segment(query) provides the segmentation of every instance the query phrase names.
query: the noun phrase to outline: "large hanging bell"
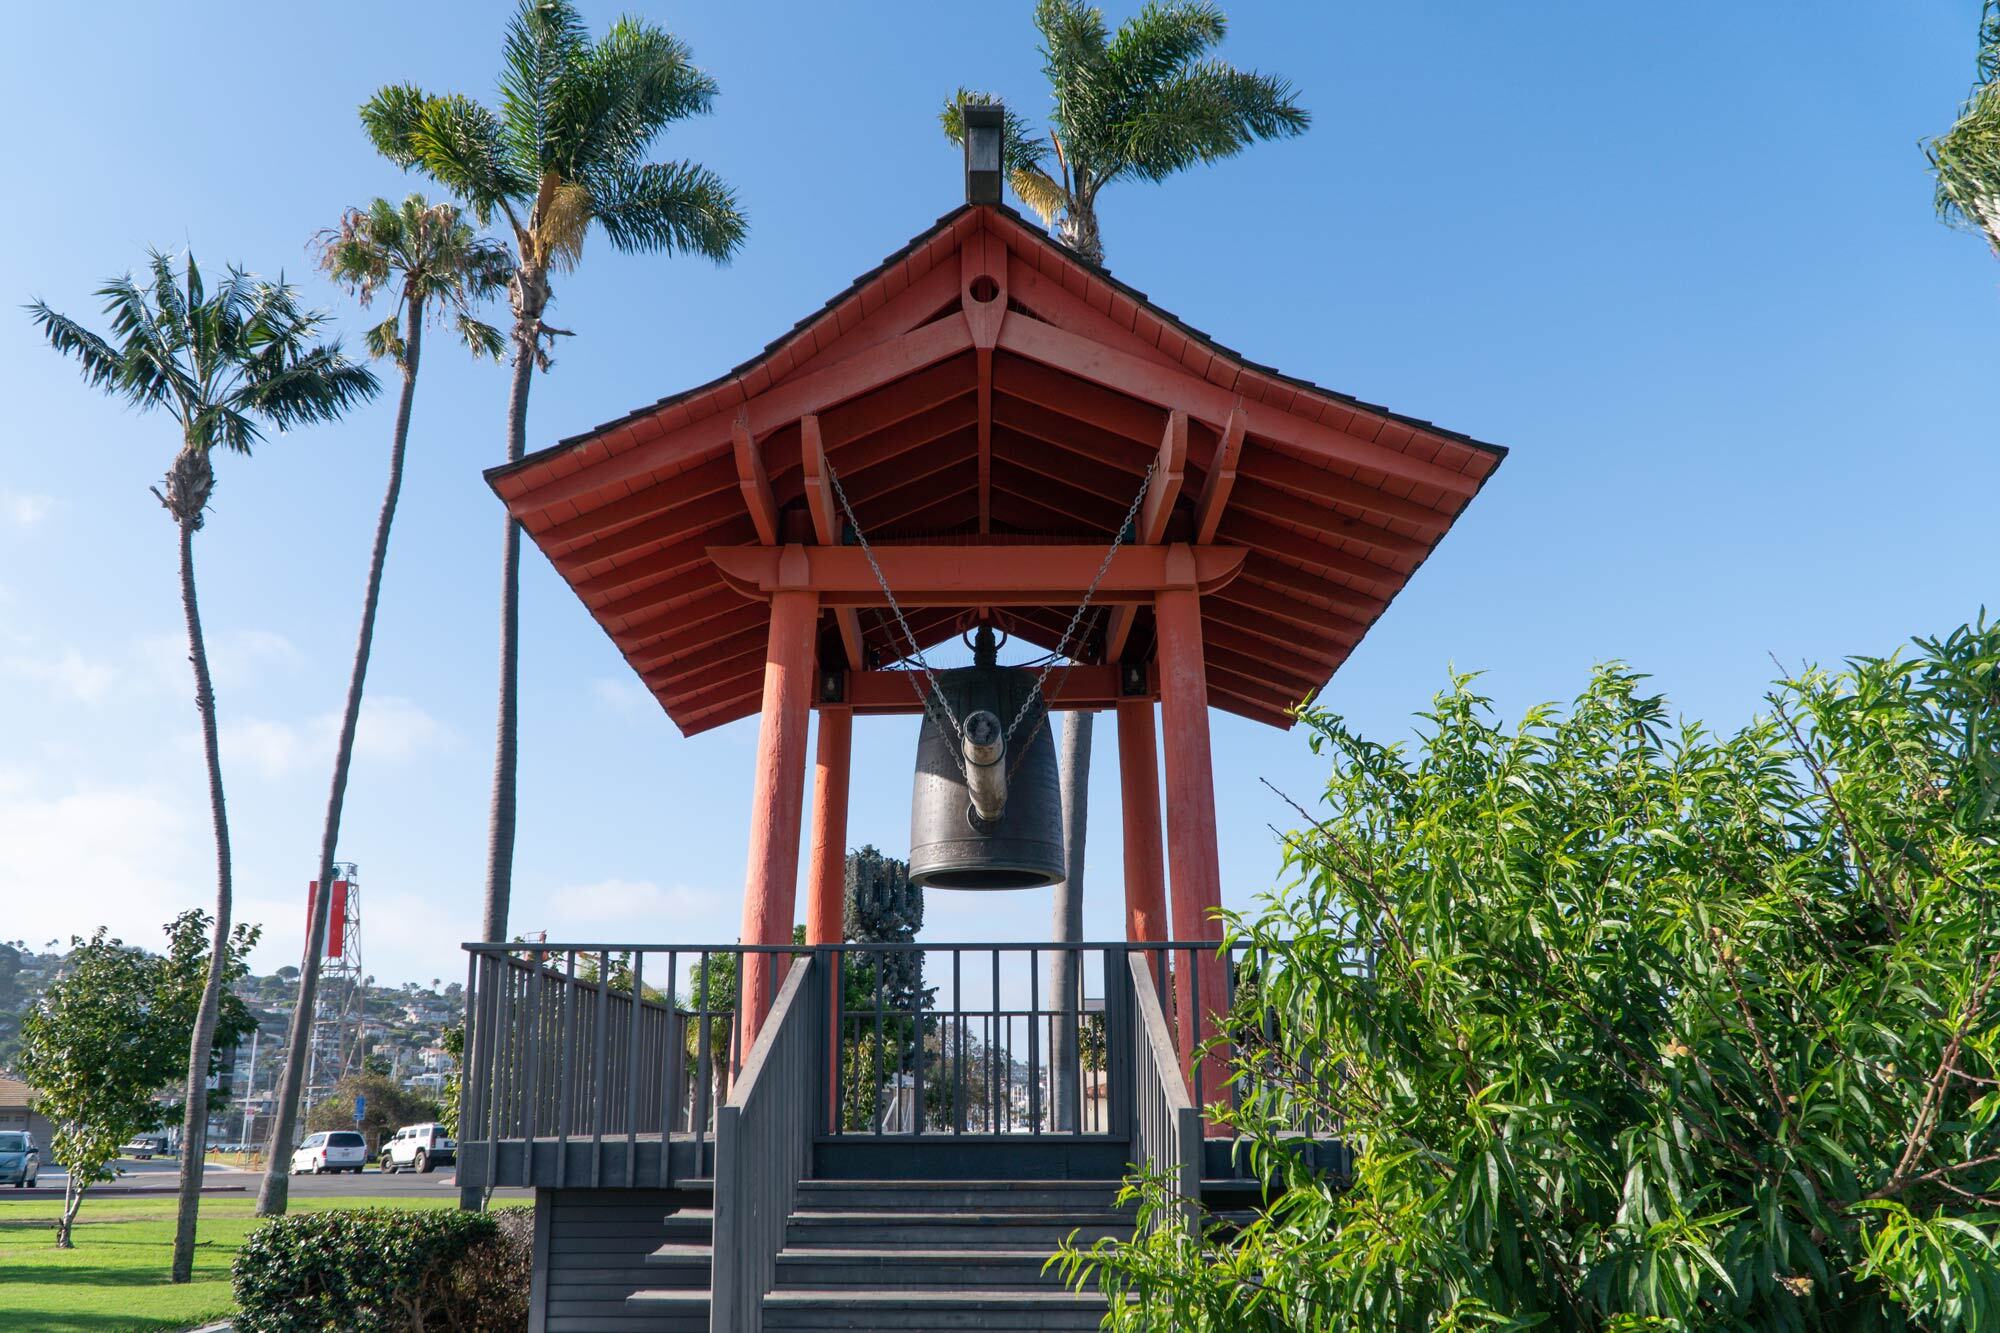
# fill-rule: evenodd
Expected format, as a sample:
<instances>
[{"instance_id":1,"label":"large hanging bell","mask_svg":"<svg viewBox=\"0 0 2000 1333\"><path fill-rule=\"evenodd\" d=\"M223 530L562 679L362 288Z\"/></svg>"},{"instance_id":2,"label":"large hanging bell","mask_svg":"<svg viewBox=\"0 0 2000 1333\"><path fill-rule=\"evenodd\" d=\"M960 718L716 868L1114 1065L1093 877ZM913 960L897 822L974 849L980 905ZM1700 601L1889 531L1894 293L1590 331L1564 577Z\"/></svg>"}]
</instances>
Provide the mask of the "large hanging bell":
<instances>
[{"instance_id":1,"label":"large hanging bell","mask_svg":"<svg viewBox=\"0 0 2000 1333\"><path fill-rule=\"evenodd\" d=\"M992 630L982 627L974 644L975 665L939 673L920 730L913 794L909 880L926 888L990 890L1036 888L1061 882L1066 871L1055 745L1032 670L996 666Z\"/></svg>"}]
</instances>

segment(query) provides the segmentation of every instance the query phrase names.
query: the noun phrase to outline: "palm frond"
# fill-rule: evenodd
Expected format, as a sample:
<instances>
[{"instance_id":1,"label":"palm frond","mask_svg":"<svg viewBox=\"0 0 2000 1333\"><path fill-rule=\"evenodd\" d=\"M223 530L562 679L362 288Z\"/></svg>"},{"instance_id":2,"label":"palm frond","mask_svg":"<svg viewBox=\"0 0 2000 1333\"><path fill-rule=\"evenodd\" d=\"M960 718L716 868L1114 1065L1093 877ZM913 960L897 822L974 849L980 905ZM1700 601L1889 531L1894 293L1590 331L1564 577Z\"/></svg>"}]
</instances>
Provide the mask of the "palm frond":
<instances>
[{"instance_id":1,"label":"palm frond","mask_svg":"<svg viewBox=\"0 0 2000 1333\"><path fill-rule=\"evenodd\" d=\"M78 361L86 382L93 387L122 394L142 405L153 400L154 392L148 391L134 396L126 376L124 357L100 336L69 317L61 314L39 300L27 306L32 321L41 331L53 349Z\"/></svg>"},{"instance_id":2,"label":"palm frond","mask_svg":"<svg viewBox=\"0 0 2000 1333\"><path fill-rule=\"evenodd\" d=\"M228 408L262 415L284 430L298 425L335 420L349 409L372 399L381 387L369 367L349 360L335 342L309 348L291 359L277 371L245 382Z\"/></svg>"},{"instance_id":3,"label":"palm frond","mask_svg":"<svg viewBox=\"0 0 2000 1333\"><path fill-rule=\"evenodd\" d=\"M1121 169L1117 173L1157 181L1195 164L1233 156L1257 140L1301 135L1310 125L1310 114L1297 104L1293 87L1283 79L1235 69L1221 61L1201 62L1142 98L1121 130Z\"/></svg>"},{"instance_id":4,"label":"palm frond","mask_svg":"<svg viewBox=\"0 0 2000 1333\"><path fill-rule=\"evenodd\" d=\"M547 198L547 203L537 214L536 231L544 254L552 267L565 272L572 270L580 260L595 206L591 190L587 186L558 178Z\"/></svg>"},{"instance_id":5,"label":"palm frond","mask_svg":"<svg viewBox=\"0 0 2000 1333\"><path fill-rule=\"evenodd\" d=\"M386 201L379 198L366 210L350 208L343 214L337 227L316 233L311 246L321 268L335 283L352 291L364 308L370 305L378 289L387 283L391 273L391 256L398 252L391 233L400 228L400 217L391 209L385 217Z\"/></svg>"},{"instance_id":6,"label":"palm frond","mask_svg":"<svg viewBox=\"0 0 2000 1333\"><path fill-rule=\"evenodd\" d=\"M490 221L494 208L528 193L532 183L514 170L503 151L500 123L489 110L469 98L454 94L430 100L409 140L419 167L467 202L482 225Z\"/></svg>"},{"instance_id":7,"label":"palm frond","mask_svg":"<svg viewBox=\"0 0 2000 1333\"><path fill-rule=\"evenodd\" d=\"M588 50L588 35L580 15L568 0L523 0L509 23L504 44L500 93L505 126L505 147L516 175L532 180L553 164L551 127L557 93L564 75Z\"/></svg>"},{"instance_id":8,"label":"palm frond","mask_svg":"<svg viewBox=\"0 0 2000 1333\"><path fill-rule=\"evenodd\" d=\"M363 336L364 344L372 357L391 359L400 366L405 362L406 346L401 330L401 316L399 311L365 330Z\"/></svg>"},{"instance_id":9,"label":"palm frond","mask_svg":"<svg viewBox=\"0 0 2000 1333\"><path fill-rule=\"evenodd\" d=\"M1935 181L1935 204L1941 218L1950 224L1981 232L1996 252L2000 254L2000 3L1989 0L1982 14L1978 68L1980 79L1948 132L1924 144Z\"/></svg>"},{"instance_id":10,"label":"palm frond","mask_svg":"<svg viewBox=\"0 0 2000 1333\"><path fill-rule=\"evenodd\" d=\"M507 344L507 338L499 328L465 314L459 314L454 317L454 323L461 340L475 357L485 356L497 361L502 360Z\"/></svg>"},{"instance_id":11,"label":"palm frond","mask_svg":"<svg viewBox=\"0 0 2000 1333\"><path fill-rule=\"evenodd\" d=\"M1069 195L1047 172L1037 165L1024 168L1017 168L1009 173L1009 183L1019 198L1048 225L1071 206Z\"/></svg>"},{"instance_id":12,"label":"palm frond","mask_svg":"<svg viewBox=\"0 0 2000 1333\"><path fill-rule=\"evenodd\" d=\"M1108 44L1107 59L1127 95L1139 95L1178 74L1226 38L1227 20L1219 6L1207 0L1162 4L1155 0L1121 26Z\"/></svg>"},{"instance_id":13,"label":"palm frond","mask_svg":"<svg viewBox=\"0 0 2000 1333\"><path fill-rule=\"evenodd\" d=\"M425 106L433 99L412 84L383 86L360 106L359 113L364 129L373 145L380 154L406 169L419 164L420 156L413 145L414 136L422 120Z\"/></svg>"},{"instance_id":14,"label":"palm frond","mask_svg":"<svg viewBox=\"0 0 2000 1333\"><path fill-rule=\"evenodd\" d=\"M1074 187L1080 187L1101 153L1098 142L1100 128L1118 120L1120 90L1109 60L1108 35L1101 10L1077 0L1038 0L1034 20L1043 40L1041 49L1054 103L1050 118L1052 128L1066 146L1064 168Z\"/></svg>"},{"instance_id":15,"label":"palm frond","mask_svg":"<svg viewBox=\"0 0 2000 1333\"><path fill-rule=\"evenodd\" d=\"M590 183L595 215L613 245L628 252L645 251L692 252L720 262L732 256L747 235L747 221L732 190L711 170L689 162L644 165L616 172Z\"/></svg>"},{"instance_id":16,"label":"palm frond","mask_svg":"<svg viewBox=\"0 0 2000 1333\"><path fill-rule=\"evenodd\" d=\"M563 79L557 101L557 160L564 173L572 178L637 162L668 124L710 111L719 89L715 79L694 65L688 45L659 27L628 17L616 22Z\"/></svg>"},{"instance_id":17,"label":"palm frond","mask_svg":"<svg viewBox=\"0 0 2000 1333\"><path fill-rule=\"evenodd\" d=\"M150 405L162 401L170 389L184 402L198 395L198 385L180 360L190 338L186 319L162 321L130 274L107 281L97 292L111 321L111 340L116 343L121 361L121 392L136 405Z\"/></svg>"}]
</instances>

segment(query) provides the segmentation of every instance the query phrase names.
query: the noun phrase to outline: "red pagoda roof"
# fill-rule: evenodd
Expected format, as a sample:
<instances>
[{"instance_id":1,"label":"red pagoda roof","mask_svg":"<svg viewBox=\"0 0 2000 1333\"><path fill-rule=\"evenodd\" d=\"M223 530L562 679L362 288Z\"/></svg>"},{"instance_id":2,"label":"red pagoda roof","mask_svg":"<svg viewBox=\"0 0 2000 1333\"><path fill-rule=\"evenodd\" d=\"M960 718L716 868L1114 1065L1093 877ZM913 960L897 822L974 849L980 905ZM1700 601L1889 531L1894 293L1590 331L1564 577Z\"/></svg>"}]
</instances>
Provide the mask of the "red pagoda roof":
<instances>
[{"instance_id":1,"label":"red pagoda roof","mask_svg":"<svg viewBox=\"0 0 2000 1333\"><path fill-rule=\"evenodd\" d=\"M1244 550L1240 573L1201 601L1208 693L1213 706L1285 727L1288 708L1326 683L1505 456L1505 450L1259 366L1189 327L1003 206L959 207L751 360L722 376L485 474L493 487L686 734L758 712L771 607L724 579L711 548L851 541L831 482L837 477L871 543L1109 545L1150 464L1157 473L1128 542L1218 544ZM828 605L821 614L821 661L875 669L901 660L908 648L886 610ZM1092 610L1078 659L1143 662L1151 645L1150 611L1126 605ZM1014 636L1053 650L1075 608L1074 603L989 609ZM957 635L981 608L925 606L909 622L923 647Z\"/></svg>"}]
</instances>

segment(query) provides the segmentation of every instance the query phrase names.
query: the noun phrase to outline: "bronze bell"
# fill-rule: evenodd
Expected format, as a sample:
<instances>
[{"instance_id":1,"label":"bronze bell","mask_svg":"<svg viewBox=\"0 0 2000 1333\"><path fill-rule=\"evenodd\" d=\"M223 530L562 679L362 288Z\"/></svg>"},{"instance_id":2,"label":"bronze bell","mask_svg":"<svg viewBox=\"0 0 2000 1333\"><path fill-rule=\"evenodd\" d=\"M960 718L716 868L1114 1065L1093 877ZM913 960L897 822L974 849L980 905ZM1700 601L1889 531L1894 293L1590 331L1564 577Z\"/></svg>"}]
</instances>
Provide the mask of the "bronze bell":
<instances>
[{"instance_id":1,"label":"bronze bell","mask_svg":"<svg viewBox=\"0 0 2000 1333\"><path fill-rule=\"evenodd\" d=\"M1033 670L997 666L997 645L990 627L981 626L974 641L974 666L938 673L919 736L913 796L909 881L926 888L991 890L1034 888L1060 883L1066 871L1055 745Z\"/></svg>"}]
</instances>

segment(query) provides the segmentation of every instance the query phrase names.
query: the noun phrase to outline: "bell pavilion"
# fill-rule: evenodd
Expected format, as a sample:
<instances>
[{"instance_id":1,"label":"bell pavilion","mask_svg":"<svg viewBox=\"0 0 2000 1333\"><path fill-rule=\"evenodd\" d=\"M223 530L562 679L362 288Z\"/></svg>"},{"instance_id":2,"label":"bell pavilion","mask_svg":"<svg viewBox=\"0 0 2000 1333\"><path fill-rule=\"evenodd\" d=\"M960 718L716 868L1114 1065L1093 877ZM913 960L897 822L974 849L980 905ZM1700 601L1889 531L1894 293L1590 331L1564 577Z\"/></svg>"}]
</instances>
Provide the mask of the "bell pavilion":
<instances>
[{"instance_id":1,"label":"bell pavilion","mask_svg":"<svg viewBox=\"0 0 2000 1333\"><path fill-rule=\"evenodd\" d=\"M736 368L488 473L489 483L685 735L738 723L758 730L740 939L732 946L680 942L475 945L462 1167L466 1181L536 1187L536 1329L1096 1328L1103 1298L1066 1289L1041 1266L1060 1236L1130 1233L1111 1196L1135 1164L1169 1172L1192 1198L1223 1207L1247 1186L1204 1107L1231 1095L1222 1021L1256 962L1222 950L1210 710L1286 729L1293 707L1325 686L1501 463L1503 449L1251 362L1076 255L999 202L997 160L973 117L964 203ZM1048 710L1111 713L1119 762L1126 939L1085 945L908 945L896 950L843 940L851 738L857 718L923 713L950 862L931 883L979 886L982 844L1048 804ZM983 647L995 694L960 694L924 653L961 636ZM1050 951L1080 956L1075 995L1045 995ZM993 667L994 642L1030 645L1048 656L1041 668ZM1339 1169L1338 1126L1301 1124L1301 1138ZM1017 868L987 888L1049 880Z\"/></svg>"}]
</instances>

